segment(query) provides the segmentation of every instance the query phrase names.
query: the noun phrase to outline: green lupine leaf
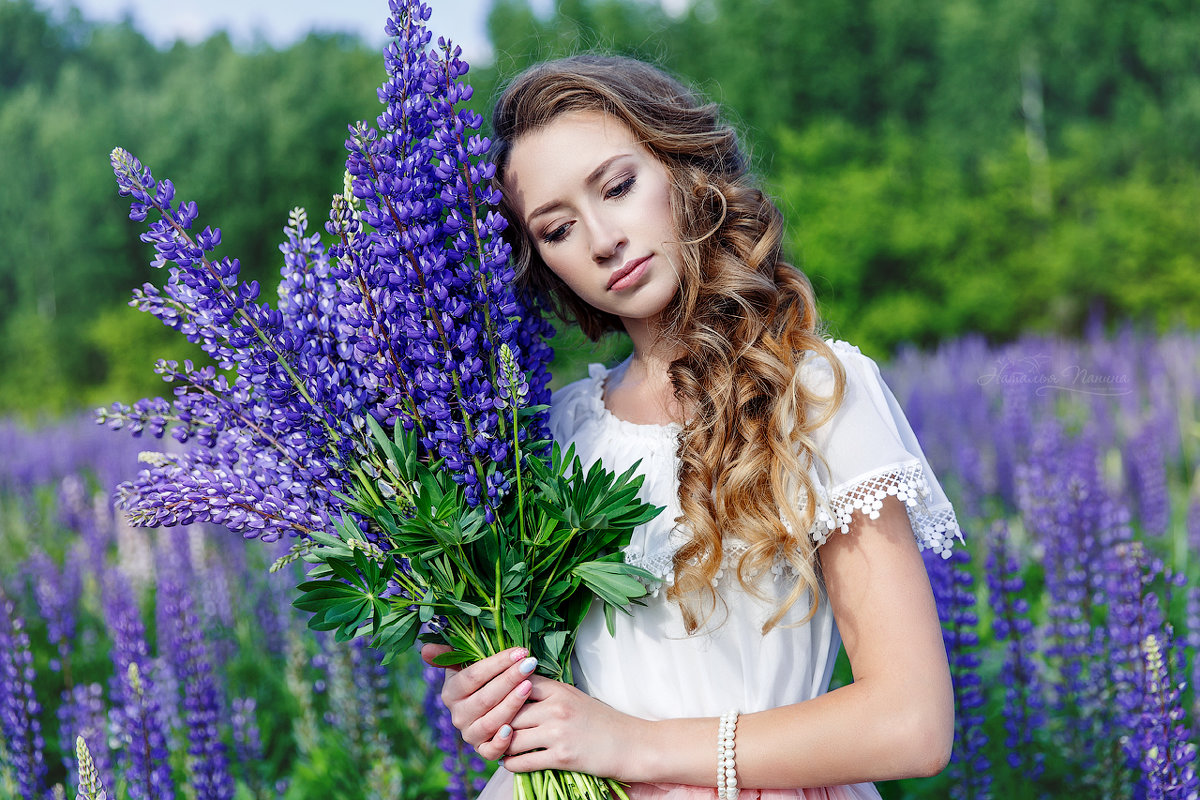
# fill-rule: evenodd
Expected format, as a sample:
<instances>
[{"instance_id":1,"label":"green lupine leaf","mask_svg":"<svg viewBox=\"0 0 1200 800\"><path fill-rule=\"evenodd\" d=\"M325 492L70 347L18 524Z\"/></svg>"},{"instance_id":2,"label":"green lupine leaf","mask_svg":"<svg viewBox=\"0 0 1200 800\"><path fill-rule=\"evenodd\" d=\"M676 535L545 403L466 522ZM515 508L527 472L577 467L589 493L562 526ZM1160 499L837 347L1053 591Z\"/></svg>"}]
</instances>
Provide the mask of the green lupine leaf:
<instances>
[{"instance_id":1,"label":"green lupine leaf","mask_svg":"<svg viewBox=\"0 0 1200 800\"><path fill-rule=\"evenodd\" d=\"M365 608L369 612L369 603L360 601L356 602L344 603L332 606L326 611L325 619L330 622L341 624L360 615Z\"/></svg>"},{"instance_id":2,"label":"green lupine leaf","mask_svg":"<svg viewBox=\"0 0 1200 800\"><path fill-rule=\"evenodd\" d=\"M449 651L434 658L432 662L434 666L443 667L448 667L455 666L473 661L474 657L469 653L458 651Z\"/></svg>"},{"instance_id":3,"label":"green lupine leaf","mask_svg":"<svg viewBox=\"0 0 1200 800\"><path fill-rule=\"evenodd\" d=\"M354 587L335 580L315 580L302 583L296 588L305 593L322 592L328 592L330 596L337 595L348 595L357 594L358 590Z\"/></svg>"},{"instance_id":4,"label":"green lupine leaf","mask_svg":"<svg viewBox=\"0 0 1200 800\"><path fill-rule=\"evenodd\" d=\"M477 605L451 597L446 600L464 613L472 617L477 617L482 613L482 609Z\"/></svg>"},{"instance_id":5,"label":"green lupine leaf","mask_svg":"<svg viewBox=\"0 0 1200 800\"><path fill-rule=\"evenodd\" d=\"M385 651L384 663L388 662L394 654L409 651L415 642L420 629L421 623L415 614L410 612L399 616L391 615L384 617L371 645Z\"/></svg>"},{"instance_id":6,"label":"green lupine leaf","mask_svg":"<svg viewBox=\"0 0 1200 800\"><path fill-rule=\"evenodd\" d=\"M338 576L351 583L358 583L360 579L358 574L354 568L340 559L334 559L326 562L329 566Z\"/></svg>"},{"instance_id":7,"label":"green lupine leaf","mask_svg":"<svg viewBox=\"0 0 1200 800\"><path fill-rule=\"evenodd\" d=\"M323 611L314 614L307 623L307 627L314 630L325 631L336 627L336 625L327 625L324 620L325 616Z\"/></svg>"}]
</instances>

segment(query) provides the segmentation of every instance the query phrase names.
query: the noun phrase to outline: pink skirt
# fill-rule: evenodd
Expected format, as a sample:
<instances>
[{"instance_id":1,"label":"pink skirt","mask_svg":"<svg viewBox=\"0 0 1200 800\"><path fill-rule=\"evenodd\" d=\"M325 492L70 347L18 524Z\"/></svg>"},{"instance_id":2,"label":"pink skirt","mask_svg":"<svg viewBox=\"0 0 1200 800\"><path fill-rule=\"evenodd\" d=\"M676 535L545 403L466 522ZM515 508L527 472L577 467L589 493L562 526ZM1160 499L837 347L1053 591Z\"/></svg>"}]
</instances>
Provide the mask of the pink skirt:
<instances>
[{"instance_id":1,"label":"pink skirt","mask_svg":"<svg viewBox=\"0 0 1200 800\"><path fill-rule=\"evenodd\" d=\"M872 783L851 785L800 789L740 789L738 800L877 800L880 796ZM713 800L717 795L717 789L676 784L632 784L627 790L630 800Z\"/></svg>"},{"instance_id":2,"label":"pink skirt","mask_svg":"<svg viewBox=\"0 0 1200 800\"><path fill-rule=\"evenodd\" d=\"M880 796L873 783L861 783L852 785L797 789L740 789L739 800L879 800ZM648 783L638 783L629 785L626 792L631 800L716 800L717 789L676 784ZM512 800L513 793L511 773L499 767L477 800Z\"/></svg>"}]
</instances>

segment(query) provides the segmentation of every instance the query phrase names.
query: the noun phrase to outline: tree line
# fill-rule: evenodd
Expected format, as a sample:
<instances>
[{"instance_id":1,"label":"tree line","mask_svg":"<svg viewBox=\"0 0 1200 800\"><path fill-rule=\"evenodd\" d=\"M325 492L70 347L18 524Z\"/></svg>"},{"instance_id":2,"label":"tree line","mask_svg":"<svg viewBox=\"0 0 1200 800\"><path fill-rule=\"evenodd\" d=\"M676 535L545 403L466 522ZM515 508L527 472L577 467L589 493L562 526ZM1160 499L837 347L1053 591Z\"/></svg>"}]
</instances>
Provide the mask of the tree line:
<instances>
[{"instance_id":1,"label":"tree line","mask_svg":"<svg viewBox=\"0 0 1200 800\"><path fill-rule=\"evenodd\" d=\"M725 105L753 154L755 169L787 216L789 256L809 274L833 331L882 359L901 342L927 346L971 330L1002 341L1028 329L1075 333L1093 313L1165 326L1200 322L1200 8L1186 0L1131 3L1120 0L846 0L695 0L676 15L647 0L558 0L549 16L536 14L525 0L495 0L488 22L495 63L472 67L476 106L484 111L497 85L527 64L546 57L596 49L650 58ZM241 258L245 270L271 287L281 259L277 247L289 208L302 204L319 221L340 184L347 123L377 115L382 56L350 36L313 34L286 48L236 48L224 34L158 49L128 22L103 24L44 11L28 0L0 1L0 413L56 412L164 391L151 369L154 358L191 356L189 345L125 303L132 288L152 279L136 223L126 221L107 160L113 146L126 147L200 205L201 223L222 227L226 253Z\"/></svg>"}]
</instances>

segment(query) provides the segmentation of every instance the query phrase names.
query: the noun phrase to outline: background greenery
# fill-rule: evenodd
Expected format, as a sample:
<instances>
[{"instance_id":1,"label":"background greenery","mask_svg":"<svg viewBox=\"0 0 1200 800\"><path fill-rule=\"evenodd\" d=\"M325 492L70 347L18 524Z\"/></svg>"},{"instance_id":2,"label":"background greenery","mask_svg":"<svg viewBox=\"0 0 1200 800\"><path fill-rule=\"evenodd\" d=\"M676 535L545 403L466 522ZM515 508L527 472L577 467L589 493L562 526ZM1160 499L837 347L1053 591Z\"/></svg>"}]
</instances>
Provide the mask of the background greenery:
<instances>
[{"instance_id":1,"label":"background greenery","mask_svg":"<svg viewBox=\"0 0 1200 800\"><path fill-rule=\"evenodd\" d=\"M558 0L551 16L537 16L525 0L497 0L488 23L497 63L472 70L481 110L498 82L534 60L595 47L653 59L725 104L753 152L758 171L788 216L790 254L811 276L835 333L883 359L902 341L927 346L969 330L1003 341L1026 329L1076 334L1090 313L1165 326L1200 322L1200 9L1192 0L844 0L696 0L677 17L644 0ZM351 37L313 35L286 49L238 50L224 35L158 50L128 24L94 24L75 14L54 18L25 0L0 0L0 414L44 415L162 392L152 361L191 354L186 343L125 304L132 288L156 275L116 192L107 157L114 145L126 147L201 206L201 223L223 227L226 253L239 256L248 272L273 286L281 258L276 248L290 207L303 204L319 220L341 182L345 125L377 114L383 58Z\"/></svg>"}]
</instances>

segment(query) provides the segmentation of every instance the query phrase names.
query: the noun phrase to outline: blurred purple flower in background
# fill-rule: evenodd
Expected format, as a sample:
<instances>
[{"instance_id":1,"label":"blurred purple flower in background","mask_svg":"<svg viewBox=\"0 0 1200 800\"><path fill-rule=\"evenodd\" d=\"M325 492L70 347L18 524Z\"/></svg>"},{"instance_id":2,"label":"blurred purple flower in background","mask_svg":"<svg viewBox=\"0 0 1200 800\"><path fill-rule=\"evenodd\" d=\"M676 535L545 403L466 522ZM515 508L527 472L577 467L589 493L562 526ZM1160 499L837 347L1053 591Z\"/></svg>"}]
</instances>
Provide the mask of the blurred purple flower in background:
<instances>
[{"instance_id":1,"label":"blurred purple flower in background","mask_svg":"<svg viewBox=\"0 0 1200 800\"><path fill-rule=\"evenodd\" d=\"M956 549L948 560L923 553L943 627L943 634L953 682L955 703L955 737L952 761L948 769L952 777L951 796L955 798L977 798L989 796L991 783L990 760L985 751L988 739L984 727L984 698L979 670L981 659L979 654L978 617L973 587L974 579L969 570L970 554L962 549Z\"/></svg>"},{"instance_id":2,"label":"blurred purple flower in background","mask_svg":"<svg viewBox=\"0 0 1200 800\"><path fill-rule=\"evenodd\" d=\"M114 668L111 690L113 706L112 719L122 746L120 750L122 771L127 780L130 797L134 800L166 800L174 796L174 784L168 760L168 736L163 713L155 689L144 627L137 604L128 582L117 569L106 572L104 590L105 617L112 641L111 655Z\"/></svg>"},{"instance_id":3,"label":"blurred purple flower in background","mask_svg":"<svg viewBox=\"0 0 1200 800\"><path fill-rule=\"evenodd\" d=\"M1036 640L1030 606L1024 595L1026 586L1021 574L1021 563L1010 538L1008 524L998 520L990 529L986 574L992 613L992 632L996 640L1004 643L1004 657L999 676L1004 693L1003 715L1008 766L1015 772L1035 781L1044 771L1045 755L1034 745L1034 733L1045 724L1042 675L1036 657Z\"/></svg>"},{"instance_id":4,"label":"blurred purple flower in background","mask_svg":"<svg viewBox=\"0 0 1200 800\"><path fill-rule=\"evenodd\" d=\"M0 661L0 732L3 736L4 747L13 766L21 794L25 798L41 798L45 793L46 767L44 756L45 743L42 736L39 715L41 710L33 691L35 675L29 637L25 630L25 623L17 614L12 602L0 591Z\"/></svg>"}]
</instances>

